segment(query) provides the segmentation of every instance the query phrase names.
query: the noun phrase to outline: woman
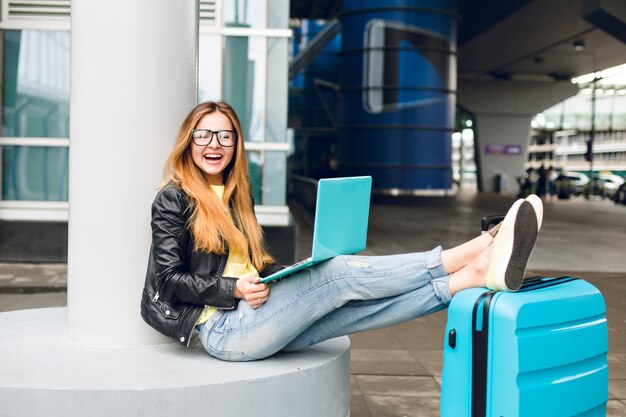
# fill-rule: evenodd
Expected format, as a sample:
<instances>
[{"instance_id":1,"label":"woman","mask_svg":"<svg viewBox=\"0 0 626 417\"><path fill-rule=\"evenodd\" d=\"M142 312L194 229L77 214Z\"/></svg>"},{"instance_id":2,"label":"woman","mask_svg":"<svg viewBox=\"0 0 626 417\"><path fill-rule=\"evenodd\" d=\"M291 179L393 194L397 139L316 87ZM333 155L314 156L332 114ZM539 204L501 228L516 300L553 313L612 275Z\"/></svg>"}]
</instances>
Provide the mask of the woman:
<instances>
[{"instance_id":1,"label":"woman","mask_svg":"<svg viewBox=\"0 0 626 417\"><path fill-rule=\"evenodd\" d=\"M144 320L158 331L188 347L192 335L198 332L202 344L210 355L223 360L246 361L265 358L277 352L298 350L330 338L399 323L445 308L455 293L466 288L487 286L499 290L516 290L521 286L525 267L536 240L542 217L541 201L535 196L515 202L502 223L487 233L457 247L443 251L440 246L428 252L375 257L355 256L338 256L270 286L259 282L260 278L280 269L265 248L261 229L255 219L241 125L233 109L226 103L205 102L193 109L183 123L175 146L166 163L163 184L152 206L152 244L141 309Z\"/></svg>"}]
</instances>

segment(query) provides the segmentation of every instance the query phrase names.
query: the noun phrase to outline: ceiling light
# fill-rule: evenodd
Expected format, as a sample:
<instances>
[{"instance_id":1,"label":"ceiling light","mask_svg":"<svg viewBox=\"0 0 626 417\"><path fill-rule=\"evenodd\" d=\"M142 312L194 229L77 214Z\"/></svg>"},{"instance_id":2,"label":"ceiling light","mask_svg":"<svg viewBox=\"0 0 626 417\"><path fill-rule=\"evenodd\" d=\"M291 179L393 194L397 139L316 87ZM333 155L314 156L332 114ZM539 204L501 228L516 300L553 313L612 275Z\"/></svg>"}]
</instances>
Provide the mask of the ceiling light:
<instances>
[{"instance_id":1,"label":"ceiling light","mask_svg":"<svg viewBox=\"0 0 626 417\"><path fill-rule=\"evenodd\" d=\"M584 50L585 46L585 44L584 40L580 39L578 40L574 40L573 43L573 47L575 51L580 51Z\"/></svg>"}]
</instances>

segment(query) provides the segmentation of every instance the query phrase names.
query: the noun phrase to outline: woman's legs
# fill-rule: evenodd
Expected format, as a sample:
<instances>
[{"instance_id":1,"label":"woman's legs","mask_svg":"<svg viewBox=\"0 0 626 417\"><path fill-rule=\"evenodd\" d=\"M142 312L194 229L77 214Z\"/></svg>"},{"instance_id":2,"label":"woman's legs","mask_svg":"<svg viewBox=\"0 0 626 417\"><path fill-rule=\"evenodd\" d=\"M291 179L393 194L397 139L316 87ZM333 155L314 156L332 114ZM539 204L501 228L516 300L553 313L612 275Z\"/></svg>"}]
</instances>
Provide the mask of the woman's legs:
<instances>
[{"instance_id":1,"label":"woman's legs","mask_svg":"<svg viewBox=\"0 0 626 417\"><path fill-rule=\"evenodd\" d=\"M375 300L351 301L320 319L289 343L283 350L288 351L296 351L328 339L348 334L377 329L412 320L422 316L436 312L446 307L449 302L449 295L444 288L447 284L447 278L438 278L433 281L433 286L425 286L398 296ZM435 291L438 286L439 290Z\"/></svg>"},{"instance_id":2,"label":"woman's legs","mask_svg":"<svg viewBox=\"0 0 626 417\"><path fill-rule=\"evenodd\" d=\"M487 243L493 233L487 233L450 251L454 256L444 253L442 257L445 266L446 261L459 264L480 249L481 245L487 244L486 249L481 252L470 262L452 274L450 281L450 291L452 295L463 289L473 287L484 286L496 290L515 291L521 287L524 279L525 269L535 244L542 221L543 211L541 200L535 195L531 195L525 199L519 199L513 204L500 224L492 243Z\"/></svg>"},{"instance_id":3,"label":"woman's legs","mask_svg":"<svg viewBox=\"0 0 626 417\"><path fill-rule=\"evenodd\" d=\"M451 274L449 282L449 290L451 295L453 296L458 292L464 289L486 286L486 276L489 266L493 250L493 246L489 246L471 261L471 262L455 272Z\"/></svg>"},{"instance_id":4,"label":"woman's legs","mask_svg":"<svg viewBox=\"0 0 626 417\"><path fill-rule=\"evenodd\" d=\"M201 340L207 351L220 359L241 361L264 358L280 350L320 320L354 300L372 300L387 299L389 305L396 304L394 298L406 295L396 309L383 308L376 312L376 323L368 323L372 318L371 308L378 303L354 304L348 312L337 316L352 316L348 322L333 321L330 331L325 330L314 336L315 340L320 341L334 334L346 334L352 331L368 330L372 326L389 325L420 316L444 307L449 303L448 276L441 264L439 247L430 252L376 257L352 256L341 256L298 274L272 287L268 302L258 309L252 309L245 303L240 303L238 310L216 313L201 331ZM408 308L405 313L399 314L399 308Z\"/></svg>"},{"instance_id":5,"label":"woman's legs","mask_svg":"<svg viewBox=\"0 0 626 417\"><path fill-rule=\"evenodd\" d=\"M531 195L524 199L518 199L511 207L501 223L489 232L455 248L442 253L442 261L447 271L451 273L450 286L450 291L452 295L463 289L473 287L486 286L491 289L511 291L515 291L520 288L523 282L526 266L533 249L542 223L543 211L541 200L535 195Z\"/></svg>"},{"instance_id":6,"label":"woman's legs","mask_svg":"<svg viewBox=\"0 0 626 417\"><path fill-rule=\"evenodd\" d=\"M433 275L447 276L450 271L446 265L446 260L461 266L447 278L436 278L431 281L432 286L426 286L399 296L375 300L351 301L342 307L330 313L306 330L283 349L288 351L300 349L330 338L361 331L373 330L413 319L443 309L449 302L450 297L463 289L485 286L485 275L489 265L492 249L491 244L493 237L486 233L470 241L441 253L441 266ZM461 259L469 260L468 264L463 265ZM445 285L448 289L441 288Z\"/></svg>"},{"instance_id":7,"label":"woman's legs","mask_svg":"<svg viewBox=\"0 0 626 417\"><path fill-rule=\"evenodd\" d=\"M442 252L441 257L442 262L445 269L448 273L453 273L468 265L490 246L493 241L493 237L489 233L485 233L467 242L455 247Z\"/></svg>"},{"instance_id":8,"label":"woman's legs","mask_svg":"<svg viewBox=\"0 0 626 417\"><path fill-rule=\"evenodd\" d=\"M242 361L264 358L284 348L295 349L336 336L396 324L444 308L456 292L466 288L485 286L488 272L502 264L506 279L511 278L522 281L525 266L537 236L542 214L540 202L518 200L509 211L492 247L490 234L482 235L466 243L442 253L440 247L430 252L378 257L340 256L296 275L273 287L267 303L254 311L243 301L237 311L219 312L203 327L201 334L202 343L210 354L221 359ZM503 256L495 257L495 250L503 252ZM513 246L505 253L500 249Z\"/></svg>"}]
</instances>

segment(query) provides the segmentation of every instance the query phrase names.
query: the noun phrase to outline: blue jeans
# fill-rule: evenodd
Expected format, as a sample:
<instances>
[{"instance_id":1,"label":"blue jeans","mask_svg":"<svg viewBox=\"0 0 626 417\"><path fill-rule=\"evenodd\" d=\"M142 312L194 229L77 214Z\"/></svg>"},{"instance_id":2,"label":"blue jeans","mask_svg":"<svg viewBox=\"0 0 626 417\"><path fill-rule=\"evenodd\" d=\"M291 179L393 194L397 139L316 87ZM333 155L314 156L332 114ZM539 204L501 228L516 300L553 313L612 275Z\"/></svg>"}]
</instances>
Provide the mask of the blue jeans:
<instances>
[{"instance_id":1,"label":"blue jeans","mask_svg":"<svg viewBox=\"0 0 626 417\"><path fill-rule=\"evenodd\" d=\"M244 301L240 301L237 310L219 310L203 325L199 326L201 343L210 355L223 360L234 361L247 361L265 358L281 350L290 351L298 350L331 338L357 332L376 329L407 321L443 309L449 304L451 297L448 287L449 276L441 264L441 246L427 252L385 256L339 256L298 273L272 286L267 302L257 309L253 309Z\"/></svg>"}]
</instances>

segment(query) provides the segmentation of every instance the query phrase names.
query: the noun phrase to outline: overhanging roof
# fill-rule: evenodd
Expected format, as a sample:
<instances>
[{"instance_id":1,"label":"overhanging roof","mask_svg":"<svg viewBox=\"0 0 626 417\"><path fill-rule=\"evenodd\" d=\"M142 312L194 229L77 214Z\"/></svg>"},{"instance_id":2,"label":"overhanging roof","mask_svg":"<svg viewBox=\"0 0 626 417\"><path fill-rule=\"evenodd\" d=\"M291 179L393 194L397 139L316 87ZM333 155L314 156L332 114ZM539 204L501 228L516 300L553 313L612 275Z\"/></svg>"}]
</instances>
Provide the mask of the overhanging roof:
<instances>
[{"instance_id":1,"label":"overhanging roof","mask_svg":"<svg viewBox=\"0 0 626 417\"><path fill-rule=\"evenodd\" d=\"M459 0L458 7L460 18L458 29L458 76L465 78L500 77L504 78L551 79L563 79L626 63L626 44L620 35L626 36L626 2L617 0L510 0L504 1L482 0ZM291 0L291 18L331 19L338 17L342 0Z\"/></svg>"}]
</instances>

